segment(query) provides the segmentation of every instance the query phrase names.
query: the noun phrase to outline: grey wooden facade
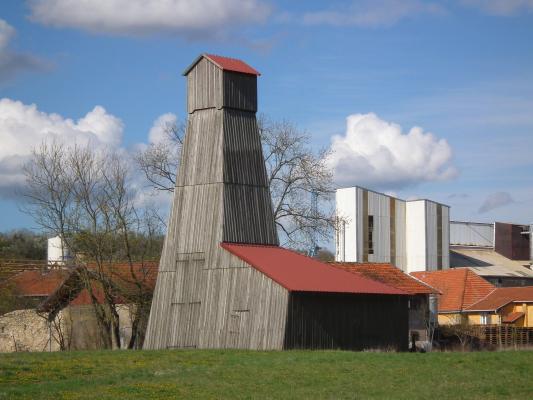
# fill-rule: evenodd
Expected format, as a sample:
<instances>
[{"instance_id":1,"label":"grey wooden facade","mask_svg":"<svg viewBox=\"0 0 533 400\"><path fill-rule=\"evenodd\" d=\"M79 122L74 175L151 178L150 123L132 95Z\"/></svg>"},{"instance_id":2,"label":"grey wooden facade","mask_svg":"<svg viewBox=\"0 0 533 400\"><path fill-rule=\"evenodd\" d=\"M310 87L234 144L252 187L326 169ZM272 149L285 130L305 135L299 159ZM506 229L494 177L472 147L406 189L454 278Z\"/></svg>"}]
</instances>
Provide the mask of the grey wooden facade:
<instances>
[{"instance_id":1,"label":"grey wooden facade","mask_svg":"<svg viewBox=\"0 0 533 400\"><path fill-rule=\"evenodd\" d=\"M224 70L207 56L202 56L186 72L188 84L188 123L165 241L144 345L145 349L180 348L219 348L280 349L297 346L297 336L310 334L318 325L310 325L297 332L295 323L288 325L295 310L294 295L286 288L220 246L222 242L262 245L279 245L256 118L257 104L257 75ZM407 330L402 330L403 313L398 313L391 331L367 342L385 347L407 340ZM337 348L364 348L364 330L355 332L356 345L334 342ZM354 311L350 314L345 311L335 314L342 319L351 314L351 319L339 321L331 329L352 324L361 311ZM329 297L322 300L324 312L332 312L337 303ZM392 295L386 298L392 304L404 304L406 315L407 303L402 296ZM364 315L370 315L373 296L358 296L366 301ZM330 327L322 327L321 333L324 337L310 347L320 347L330 332ZM374 296L377 302L382 296ZM374 318L384 319L380 314Z\"/></svg>"},{"instance_id":2,"label":"grey wooden facade","mask_svg":"<svg viewBox=\"0 0 533 400\"><path fill-rule=\"evenodd\" d=\"M278 237L272 214L272 208L256 118L257 103L256 76L222 70L204 56L187 73L188 91L188 123L174 196L144 348L228 347L270 349L282 347L287 295L284 289L220 247L220 242L231 242L278 245Z\"/></svg>"}]
</instances>

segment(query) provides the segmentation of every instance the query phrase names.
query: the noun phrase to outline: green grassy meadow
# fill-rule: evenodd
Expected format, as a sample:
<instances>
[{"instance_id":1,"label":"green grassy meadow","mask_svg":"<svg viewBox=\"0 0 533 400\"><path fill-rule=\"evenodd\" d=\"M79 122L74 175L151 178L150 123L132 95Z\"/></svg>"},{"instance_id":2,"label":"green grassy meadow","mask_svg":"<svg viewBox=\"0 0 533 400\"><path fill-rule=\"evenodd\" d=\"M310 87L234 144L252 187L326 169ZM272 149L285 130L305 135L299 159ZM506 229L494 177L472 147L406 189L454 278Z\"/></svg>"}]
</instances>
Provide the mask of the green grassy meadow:
<instances>
[{"instance_id":1,"label":"green grassy meadow","mask_svg":"<svg viewBox=\"0 0 533 400\"><path fill-rule=\"evenodd\" d=\"M180 398L243 399L432 399L494 399L498 398L533 399L533 351L482 352L472 353L433 353L429 354L316 351L259 352L247 351L168 350L164 351L114 351L0 354L0 399L157 399Z\"/></svg>"}]
</instances>

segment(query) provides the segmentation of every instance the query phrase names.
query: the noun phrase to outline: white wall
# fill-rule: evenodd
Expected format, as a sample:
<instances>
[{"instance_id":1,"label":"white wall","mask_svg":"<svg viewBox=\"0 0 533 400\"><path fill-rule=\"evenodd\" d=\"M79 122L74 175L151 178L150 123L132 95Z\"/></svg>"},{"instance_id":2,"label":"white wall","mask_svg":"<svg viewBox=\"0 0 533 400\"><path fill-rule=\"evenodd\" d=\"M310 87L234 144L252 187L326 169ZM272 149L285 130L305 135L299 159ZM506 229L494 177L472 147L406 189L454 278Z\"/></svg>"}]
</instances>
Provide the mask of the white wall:
<instances>
[{"instance_id":1,"label":"white wall","mask_svg":"<svg viewBox=\"0 0 533 400\"><path fill-rule=\"evenodd\" d=\"M336 192L336 215L341 220L338 232L336 236L336 248L335 261L356 262L358 254L357 235L357 187L338 189Z\"/></svg>"},{"instance_id":2,"label":"white wall","mask_svg":"<svg viewBox=\"0 0 533 400\"><path fill-rule=\"evenodd\" d=\"M406 238L407 272L422 271L426 270L426 250L426 205L424 200L419 200L415 201L410 201L406 203Z\"/></svg>"}]
</instances>

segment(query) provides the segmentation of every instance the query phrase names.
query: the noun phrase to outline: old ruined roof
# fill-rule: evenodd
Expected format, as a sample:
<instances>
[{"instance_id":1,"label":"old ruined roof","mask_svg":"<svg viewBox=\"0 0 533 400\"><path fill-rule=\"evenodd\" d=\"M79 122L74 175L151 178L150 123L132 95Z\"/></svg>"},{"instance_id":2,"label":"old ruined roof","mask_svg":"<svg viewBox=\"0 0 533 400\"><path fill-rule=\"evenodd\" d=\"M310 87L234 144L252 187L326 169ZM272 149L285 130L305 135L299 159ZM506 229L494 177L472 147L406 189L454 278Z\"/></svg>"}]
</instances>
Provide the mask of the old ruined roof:
<instances>
[{"instance_id":1,"label":"old ruined roof","mask_svg":"<svg viewBox=\"0 0 533 400\"><path fill-rule=\"evenodd\" d=\"M502 307L510 303L524 303L533 302L533 287L529 286L524 287L507 287L497 288L490 293L488 295L469 307L467 311L496 311Z\"/></svg>"},{"instance_id":2,"label":"old ruined roof","mask_svg":"<svg viewBox=\"0 0 533 400\"><path fill-rule=\"evenodd\" d=\"M439 290L441 294L439 298L438 307L438 312L459 312L464 310L486 296L496 288L494 286L467 268L458 268L438 271L424 272L412 272L411 275L431 286Z\"/></svg>"},{"instance_id":3,"label":"old ruined roof","mask_svg":"<svg viewBox=\"0 0 533 400\"><path fill-rule=\"evenodd\" d=\"M353 273L359 274L367 278L384 283L389 286L396 288L412 295L421 294L429 294L438 293L438 290L405 273L398 268L388 263L364 263L342 262L331 262L330 265Z\"/></svg>"},{"instance_id":4,"label":"old ruined roof","mask_svg":"<svg viewBox=\"0 0 533 400\"><path fill-rule=\"evenodd\" d=\"M223 70L242 73L257 76L261 75L259 72L243 61L238 59L226 57L210 54L202 54L194 60L194 61L183 73L183 75L187 75L196 64L203 58L207 59Z\"/></svg>"},{"instance_id":5,"label":"old ruined roof","mask_svg":"<svg viewBox=\"0 0 533 400\"><path fill-rule=\"evenodd\" d=\"M28 297L46 297L55 291L68 275L68 271L59 269L42 271L38 270L31 270L23 271L10 278L8 282L12 285L17 295Z\"/></svg>"},{"instance_id":6,"label":"old ruined roof","mask_svg":"<svg viewBox=\"0 0 533 400\"><path fill-rule=\"evenodd\" d=\"M45 298L38 308L40 312L55 312L68 305L85 305L92 304L91 296L83 283L80 273L81 266L68 269L54 269L41 271L35 270L22 271L9 279L6 284L12 285L15 294L24 297L38 297ZM139 291L139 285L148 290L154 290L158 270L156 262L146 262L130 265L125 263L115 264L111 267L107 267L103 270L105 275L113 285L120 289L120 293L128 295ZM93 293L98 302L103 302L103 292L95 278L95 265L88 265L88 269ZM116 297L117 304L125 303L127 299Z\"/></svg>"},{"instance_id":7,"label":"old ruined roof","mask_svg":"<svg viewBox=\"0 0 533 400\"><path fill-rule=\"evenodd\" d=\"M302 292L320 292L343 293L373 294L406 295L403 291L373 280L340 269L290 250L277 246L221 243L222 247L247 263L289 291Z\"/></svg>"}]
</instances>

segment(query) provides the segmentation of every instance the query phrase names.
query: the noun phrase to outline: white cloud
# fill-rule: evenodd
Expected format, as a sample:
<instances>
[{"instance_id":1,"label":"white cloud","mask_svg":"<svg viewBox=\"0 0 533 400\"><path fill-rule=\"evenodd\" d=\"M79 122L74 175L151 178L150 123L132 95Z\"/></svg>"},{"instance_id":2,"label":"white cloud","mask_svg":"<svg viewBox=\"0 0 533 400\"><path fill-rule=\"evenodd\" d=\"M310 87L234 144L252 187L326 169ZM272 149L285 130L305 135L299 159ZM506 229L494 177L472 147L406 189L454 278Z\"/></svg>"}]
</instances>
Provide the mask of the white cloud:
<instances>
[{"instance_id":1,"label":"white cloud","mask_svg":"<svg viewBox=\"0 0 533 400\"><path fill-rule=\"evenodd\" d=\"M498 192L489 194L479 209L477 213L485 213L504 206L515 203L515 202L511 195L507 192Z\"/></svg>"},{"instance_id":2,"label":"white cloud","mask_svg":"<svg viewBox=\"0 0 533 400\"><path fill-rule=\"evenodd\" d=\"M417 0L359 0L354 2L348 7L331 9L305 13L303 16L303 22L312 25L319 24L341 26L375 27L390 26L395 24L403 19L425 14L441 14L445 13L444 8L436 3Z\"/></svg>"},{"instance_id":3,"label":"white cloud","mask_svg":"<svg viewBox=\"0 0 533 400\"><path fill-rule=\"evenodd\" d=\"M83 117L76 121L54 113L46 113L38 110L36 104L26 105L19 101L3 98L0 102L0 160L0 195L7 196L13 192L13 188L23 183L23 177L21 173L21 167L31 153L32 149L46 139L54 138L56 140L67 143L89 144L97 146L118 147L121 143L123 131L123 124L120 119L110 114L101 106L96 106Z\"/></svg>"},{"instance_id":4,"label":"white cloud","mask_svg":"<svg viewBox=\"0 0 533 400\"><path fill-rule=\"evenodd\" d=\"M400 125L382 120L373 113L350 115L347 119L347 129L344 136L337 135L332 138L331 149L332 153L328 160L328 164L333 170L336 183L341 186L362 185L384 190L389 189L400 189L417 183L450 179L457 175L457 171L451 163L452 151L446 140L437 138L431 133L426 133L419 127L412 127L409 132L403 133Z\"/></svg>"},{"instance_id":5,"label":"white cloud","mask_svg":"<svg viewBox=\"0 0 533 400\"><path fill-rule=\"evenodd\" d=\"M270 8L259 0L30 0L31 19L50 26L74 28L97 33L139 36L156 33L162 33L181 34L189 38L199 36L212 35L236 26L260 22L267 18L270 13Z\"/></svg>"},{"instance_id":6,"label":"white cloud","mask_svg":"<svg viewBox=\"0 0 533 400\"><path fill-rule=\"evenodd\" d=\"M533 12L533 0L462 0L462 4L478 9L487 14L497 16L509 16L516 15L522 12Z\"/></svg>"},{"instance_id":7,"label":"white cloud","mask_svg":"<svg viewBox=\"0 0 533 400\"><path fill-rule=\"evenodd\" d=\"M45 69L49 67L45 62L31 55L17 52L11 50L9 45L16 33L16 30L4 20L0 18L0 83L13 77L17 74L24 71Z\"/></svg>"},{"instance_id":8,"label":"white cloud","mask_svg":"<svg viewBox=\"0 0 533 400\"><path fill-rule=\"evenodd\" d=\"M177 123L177 116L172 113L167 113L160 116L155 120L153 125L149 132L148 138L150 143L153 144L165 142L168 140L168 127L173 125Z\"/></svg>"}]
</instances>

